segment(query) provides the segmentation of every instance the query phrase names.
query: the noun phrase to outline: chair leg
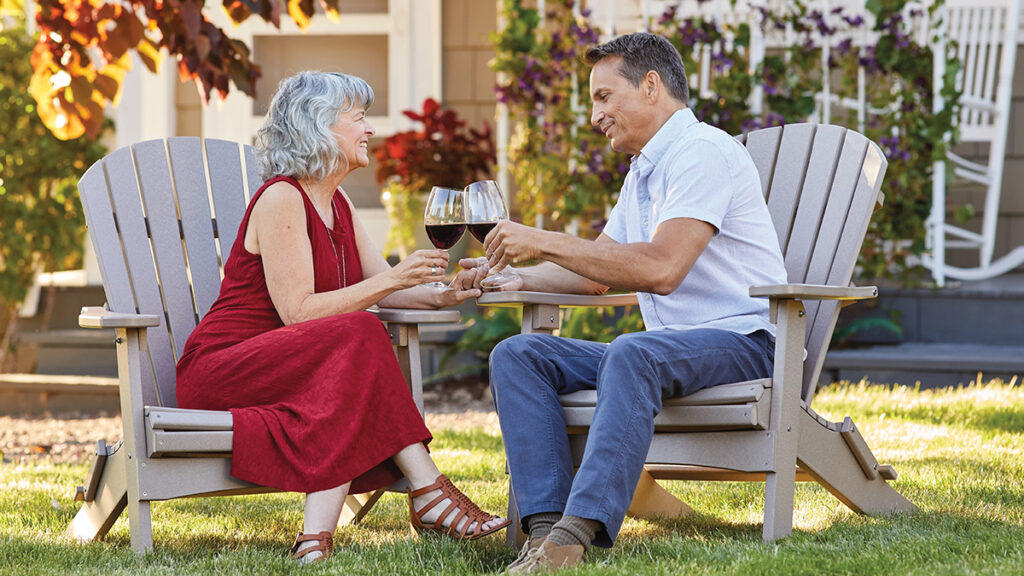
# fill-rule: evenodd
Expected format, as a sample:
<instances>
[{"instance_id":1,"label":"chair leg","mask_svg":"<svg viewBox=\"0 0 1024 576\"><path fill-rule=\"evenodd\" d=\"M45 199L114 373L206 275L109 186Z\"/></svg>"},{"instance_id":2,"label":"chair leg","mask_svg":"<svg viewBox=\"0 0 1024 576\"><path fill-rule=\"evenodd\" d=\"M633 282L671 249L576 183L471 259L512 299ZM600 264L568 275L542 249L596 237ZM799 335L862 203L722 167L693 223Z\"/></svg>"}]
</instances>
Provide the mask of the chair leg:
<instances>
[{"instance_id":1,"label":"chair leg","mask_svg":"<svg viewBox=\"0 0 1024 576\"><path fill-rule=\"evenodd\" d=\"M375 491L361 494L349 494L344 502L339 520L339 526L357 524L361 521L380 498L389 489L383 488Z\"/></svg>"},{"instance_id":2,"label":"chair leg","mask_svg":"<svg viewBox=\"0 0 1024 576\"><path fill-rule=\"evenodd\" d=\"M805 411L801 411L800 448L798 457L800 466L822 485L853 511L863 514L876 515L899 513L912 513L917 510L916 506L896 490L878 473L872 479L867 476L839 432L828 428L813 418Z\"/></svg>"},{"instance_id":3,"label":"chair leg","mask_svg":"<svg viewBox=\"0 0 1024 576\"><path fill-rule=\"evenodd\" d=\"M522 524L514 495L514 491L512 483L510 478L508 492L508 507L507 518L512 521L506 532L506 544L510 547L517 549L521 548L527 539L527 535L521 529Z\"/></svg>"},{"instance_id":4,"label":"chair leg","mask_svg":"<svg viewBox=\"0 0 1024 576\"><path fill-rule=\"evenodd\" d=\"M151 505L149 501L137 501L130 497L127 508L129 519L131 545L134 552L142 554L153 550L153 546L152 523L151 518Z\"/></svg>"},{"instance_id":5,"label":"chair leg","mask_svg":"<svg viewBox=\"0 0 1024 576\"><path fill-rule=\"evenodd\" d=\"M788 536L792 533L793 516L795 493L795 462L793 466L782 466L782 472L767 472L765 488L765 512L763 530L763 540L768 542Z\"/></svg>"},{"instance_id":6,"label":"chair leg","mask_svg":"<svg viewBox=\"0 0 1024 576\"><path fill-rule=\"evenodd\" d=\"M627 512L629 516L636 518L680 518L693 514L693 509L657 483L648 471L644 470L641 474L631 502Z\"/></svg>"},{"instance_id":7,"label":"chair leg","mask_svg":"<svg viewBox=\"0 0 1024 576\"><path fill-rule=\"evenodd\" d=\"M124 452L119 450L108 456L101 469L93 470L93 474L99 474L99 479L87 478L87 484L95 484L96 488L93 499L84 503L67 528L66 533L71 537L82 542L88 542L105 536L127 505L128 497Z\"/></svg>"}]
</instances>

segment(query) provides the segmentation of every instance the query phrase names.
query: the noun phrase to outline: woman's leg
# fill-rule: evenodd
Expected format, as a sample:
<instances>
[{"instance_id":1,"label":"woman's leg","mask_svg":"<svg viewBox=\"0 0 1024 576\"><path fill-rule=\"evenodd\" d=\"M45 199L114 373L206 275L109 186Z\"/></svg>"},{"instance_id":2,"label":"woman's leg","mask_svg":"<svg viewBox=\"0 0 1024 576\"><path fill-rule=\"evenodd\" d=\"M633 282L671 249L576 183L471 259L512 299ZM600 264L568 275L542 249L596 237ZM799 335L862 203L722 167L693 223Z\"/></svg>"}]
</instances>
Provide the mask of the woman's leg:
<instances>
[{"instance_id":1,"label":"woman's leg","mask_svg":"<svg viewBox=\"0 0 1024 576\"><path fill-rule=\"evenodd\" d=\"M422 443L413 443L400 451L391 458L401 471L414 490L427 486L435 482L441 473ZM421 519L424 523L435 522L440 515L448 506L451 501L447 499L432 507ZM420 510L431 502L440 494L440 490L436 490L413 498L413 505L416 510ZM483 529L489 529L506 521L503 517L497 517L484 523ZM455 528L460 531L467 520L463 519ZM475 529L472 523L468 528L467 532L472 533Z\"/></svg>"},{"instance_id":2,"label":"woman's leg","mask_svg":"<svg viewBox=\"0 0 1024 576\"><path fill-rule=\"evenodd\" d=\"M348 494L350 482L335 488L306 494L303 534L317 534L323 531L333 533L337 525L342 507ZM319 551L314 551L302 557L299 562L311 562L319 559L323 554ZM300 544L296 552L300 552L303 550L317 545L318 541L308 541Z\"/></svg>"}]
</instances>

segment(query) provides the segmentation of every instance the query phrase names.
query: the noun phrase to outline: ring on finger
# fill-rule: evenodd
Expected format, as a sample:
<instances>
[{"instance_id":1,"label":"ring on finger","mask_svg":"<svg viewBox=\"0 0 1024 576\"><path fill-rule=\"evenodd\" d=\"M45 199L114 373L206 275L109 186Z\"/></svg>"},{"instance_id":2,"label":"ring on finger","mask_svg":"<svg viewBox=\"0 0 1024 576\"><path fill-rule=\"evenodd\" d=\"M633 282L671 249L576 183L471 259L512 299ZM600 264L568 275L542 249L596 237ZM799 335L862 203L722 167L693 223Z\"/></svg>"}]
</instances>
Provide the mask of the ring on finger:
<instances>
[{"instance_id":1,"label":"ring on finger","mask_svg":"<svg viewBox=\"0 0 1024 576\"><path fill-rule=\"evenodd\" d=\"M431 276L432 275L437 275L438 271L438 269L437 267L432 265L430 269Z\"/></svg>"}]
</instances>

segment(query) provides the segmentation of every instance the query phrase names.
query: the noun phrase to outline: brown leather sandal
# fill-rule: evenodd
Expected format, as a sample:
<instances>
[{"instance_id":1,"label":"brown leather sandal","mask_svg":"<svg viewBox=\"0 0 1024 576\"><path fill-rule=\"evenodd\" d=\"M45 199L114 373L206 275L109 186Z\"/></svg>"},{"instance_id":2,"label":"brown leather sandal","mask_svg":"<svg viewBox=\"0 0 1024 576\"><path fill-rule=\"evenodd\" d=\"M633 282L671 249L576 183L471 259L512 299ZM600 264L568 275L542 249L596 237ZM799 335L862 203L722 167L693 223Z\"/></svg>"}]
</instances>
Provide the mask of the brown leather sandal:
<instances>
[{"instance_id":1,"label":"brown leather sandal","mask_svg":"<svg viewBox=\"0 0 1024 576\"><path fill-rule=\"evenodd\" d=\"M457 488L443 473L436 479L434 483L416 490L407 489L409 497L410 523L418 531L431 531L443 533L457 540L473 540L491 534L508 526L512 522L507 519L502 523L488 529L484 529L484 524L499 517L484 512ZM422 517L446 499L451 501L432 525L423 524ZM438 490L442 493L417 511L414 507L413 498ZM466 519L460 531L457 527L464 517ZM476 525L471 533L468 529L475 523ZM443 527L447 520L448 527Z\"/></svg>"},{"instance_id":2,"label":"brown leather sandal","mask_svg":"<svg viewBox=\"0 0 1024 576\"><path fill-rule=\"evenodd\" d=\"M308 534L298 533L294 543L289 552L291 558L297 561L301 559L308 554L317 551L322 552L322 556L313 562L317 562L328 559L333 553L333 533L326 531L322 531L317 534ZM319 544L306 548L301 551L297 551L300 545L305 542L314 540L319 542Z\"/></svg>"}]
</instances>

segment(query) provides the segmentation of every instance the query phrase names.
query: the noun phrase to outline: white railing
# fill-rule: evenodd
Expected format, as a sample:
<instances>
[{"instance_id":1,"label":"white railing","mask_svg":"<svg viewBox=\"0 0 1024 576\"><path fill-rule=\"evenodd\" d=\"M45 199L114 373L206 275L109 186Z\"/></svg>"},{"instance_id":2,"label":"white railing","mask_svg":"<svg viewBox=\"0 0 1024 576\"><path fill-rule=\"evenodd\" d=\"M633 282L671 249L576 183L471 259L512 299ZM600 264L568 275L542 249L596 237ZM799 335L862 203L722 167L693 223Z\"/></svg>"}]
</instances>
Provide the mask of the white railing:
<instances>
[{"instance_id":1,"label":"white railing","mask_svg":"<svg viewBox=\"0 0 1024 576\"><path fill-rule=\"evenodd\" d=\"M990 157L986 166L951 155L956 175L987 186L981 232L975 232L947 223L945 163L936 163L931 215L928 222L928 251L923 263L932 270L936 283L941 286L947 278L978 279L1001 275L1024 264L1024 245L994 261L992 257L998 211L1012 76L1021 8L1020 0L945 0L935 24L926 17L931 0L909 3L904 12L904 21L910 25L913 38L920 44L931 43L937 54L945 53L950 38L957 40L962 69L958 85L964 88L963 112L960 116L961 142L988 142ZM678 17L700 17L726 26L747 22L751 28L750 69L755 71L770 50L793 45L798 37L790 24L780 31L773 28L761 33L759 6L780 14L789 3L784 0L722 0L628 0L598 0L587 2L591 22L601 29L603 41L620 34L647 29L670 6L676 5ZM851 49L863 52L878 41L873 15L865 9L866 0L810 0L809 8L819 10L826 25L837 30L826 38L816 31L812 39L822 48L822 70L828 70L831 47L848 38ZM837 108L856 111L858 128L862 133L872 111L867 100L866 71L861 65L857 72L856 97L843 97L832 87L830 74L823 74L821 92L816 95L817 108L810 120L830 124ZM698 100L712 95L711 46L699 46L698 69L689 73L691 97ZM957 268L946 265L947 249L977 248L980 262L976 268ZM498 125L499 153L499 180L507 185L508 177L504 158L509 131L507 110L500 111ZM753 88L748 104L756 116L763 110L763 88L758 85ZM933 80L938 87L944 72L944 59L936 58ZM862 17L861 26L840 26L840 17ZM1009 40L1010 50L999 51L998 45ZM945 103L936 97L934 110L941 110ZM538 0L538 6L543 15L545 0ZM942 23L943 28L933 30L933 25ZM580 102L580 95L573 94L574 102ZM942 22L948 13L949 23Z\"/></svg>"}]
</instances>

